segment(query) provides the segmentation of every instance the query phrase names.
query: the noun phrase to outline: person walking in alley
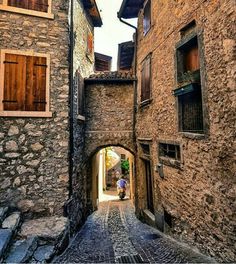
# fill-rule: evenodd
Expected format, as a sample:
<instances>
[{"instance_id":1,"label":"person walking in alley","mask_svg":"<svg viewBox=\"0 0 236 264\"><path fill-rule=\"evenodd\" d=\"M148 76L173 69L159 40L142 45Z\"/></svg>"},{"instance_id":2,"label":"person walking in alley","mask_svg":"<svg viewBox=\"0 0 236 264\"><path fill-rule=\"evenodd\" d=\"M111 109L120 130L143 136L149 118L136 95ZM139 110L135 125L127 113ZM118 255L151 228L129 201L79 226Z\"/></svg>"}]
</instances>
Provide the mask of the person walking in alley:
<instances>
[{"instance_id":1,"label":"person walking in alley","mask_svg":"<svg viewBox=\"0 0 236 264\"><path fill-rule=\"evenodd\" d=\"M123 199L125 197L126 193L126 191L127 181L125 180L123 175L121 175L119 180L117 182L117 187L118 197L119 195L120 199Z\"/></svg>"}]
</instances>

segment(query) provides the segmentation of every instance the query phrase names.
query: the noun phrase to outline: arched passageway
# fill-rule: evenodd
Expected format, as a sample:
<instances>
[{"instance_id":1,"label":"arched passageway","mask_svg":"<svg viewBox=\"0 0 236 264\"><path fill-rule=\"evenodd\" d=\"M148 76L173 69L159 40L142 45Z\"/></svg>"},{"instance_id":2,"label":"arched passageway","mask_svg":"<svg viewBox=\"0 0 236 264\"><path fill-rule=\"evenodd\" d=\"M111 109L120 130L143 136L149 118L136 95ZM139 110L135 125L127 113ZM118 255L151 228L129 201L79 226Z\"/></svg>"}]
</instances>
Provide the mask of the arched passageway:
<instances>
[{"instance_id":1,"label":"arched passageway","mask_svg":"<svg viewBox=\"0 0 236 264\"><path fill-rule=\"evenodd\" d=\"M127 182L126 199L131 199L132 202L134 198L134 156L132 152L128 149L121 146L108 145L110 146L102 146L98 148L93 152L88 160L87 169L88 167L87 182L87 192L88 196L94 211L98 206L99 202L118 199L116 184L120 177L124 175L124 178Z\"/></svg>"}]
</instances>

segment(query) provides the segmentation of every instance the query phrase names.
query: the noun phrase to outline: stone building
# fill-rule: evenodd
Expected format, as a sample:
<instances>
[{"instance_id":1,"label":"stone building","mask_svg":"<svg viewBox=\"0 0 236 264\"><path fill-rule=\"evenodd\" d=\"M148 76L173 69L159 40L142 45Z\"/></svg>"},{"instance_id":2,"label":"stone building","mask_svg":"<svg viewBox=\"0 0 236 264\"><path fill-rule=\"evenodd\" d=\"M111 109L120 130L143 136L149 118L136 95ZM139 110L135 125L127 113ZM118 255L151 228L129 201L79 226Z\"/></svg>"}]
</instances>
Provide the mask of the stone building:
<instances>
[{"instance_id":1,"label":"stone building","mask_svg":"<svg viewBox=\"0 0 236 264\"><path fill-rule=\"evenodd\" d=\"M78 99L78 93L82 93L83 84L81 85L83 77L88 76L93 72L94 56L93 39L94 27L102 24L95 0L67 1L58 0L38 1L33 0L29 1L0 0L0 52L1 56L0 69L0 187L0 197L1 205L8 205L17 207L24 212L29 212L35 215L62 215L64 204L72 193L72 183L76 178L75 174L78 161L73 157L80 152L79 142L83 125L82 101ZM73 148L75 140L79 143ZM76 123L77 130L73 129Z\"/></svg>"},{"instance_id":2,"label":"stone building","mask_svg":"<svg viewBox=\"0 0 236 264\"><path fill-rule=\"evenodd\" d=\"M203 1L197 0L182 1L130 0L124 0L118 15L121 19L138 18L138 27L136 31L137 43L136 70L137 80L137 113L135 130L136 134L137 153L136 196L136 211L139 216L170 235L197 247L203 252L208 254L220 261L234 261L234 213L235 209L233 205L235 197L235 168L233 160L235 128L235 72L232 68L235 66L234 1L230 0Z\"/></svg>"}]
</instances>

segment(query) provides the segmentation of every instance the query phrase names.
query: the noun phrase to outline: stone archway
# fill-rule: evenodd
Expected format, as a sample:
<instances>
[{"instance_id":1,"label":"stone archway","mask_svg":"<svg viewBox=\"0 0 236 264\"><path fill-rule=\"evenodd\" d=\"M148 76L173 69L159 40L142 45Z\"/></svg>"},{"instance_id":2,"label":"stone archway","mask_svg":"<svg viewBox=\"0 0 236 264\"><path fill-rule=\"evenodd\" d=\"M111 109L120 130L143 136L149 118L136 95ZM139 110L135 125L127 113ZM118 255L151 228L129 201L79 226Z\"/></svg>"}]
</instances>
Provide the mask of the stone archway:
<instances>
[{"instance_id":1,"label":"stone archway","mask_svg":"<svg viewBox=\"0 0 236 264\"><path fill-rule=\"evenodd\" d=\"M134 196L134 168L135 164L134 163L134 152L125 146L124 146L120 144L113 145L115 144L108 144L100 146L99 146L92 151L87 161L87 196L89 203L89 207L93 210L97 209L98 203L100 202L99 197L100 197L99 192L99 188L101 188L100 182L99 178L100 179L99 173L104 173L106 172L106 168L100 166L104 166L105 162L105 157L102 150L105 150L105 148L110 147L118 147L123 150L127 153L129 153L129 162L130 166L129 179L130 179L129 183L130 189L130 199L133 200Z\"/></svg>"}]
</instances>

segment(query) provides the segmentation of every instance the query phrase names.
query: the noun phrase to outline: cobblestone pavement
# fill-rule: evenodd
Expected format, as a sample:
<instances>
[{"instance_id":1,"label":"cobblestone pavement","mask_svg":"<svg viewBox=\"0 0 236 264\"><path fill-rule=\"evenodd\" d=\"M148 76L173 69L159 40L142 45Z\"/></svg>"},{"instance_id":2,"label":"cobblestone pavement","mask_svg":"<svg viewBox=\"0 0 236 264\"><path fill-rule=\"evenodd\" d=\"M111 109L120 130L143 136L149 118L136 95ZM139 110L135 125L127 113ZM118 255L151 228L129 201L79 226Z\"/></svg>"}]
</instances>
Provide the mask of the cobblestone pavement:
<instances>
[{"instance_id":1,"label":"cobblestone pavement","mask_svg":"<svg viewBox=\"0 0 236 264\"><path fill-rule=\"evenodd\" d=\"M193 263L213 263L215 262L206 257L164 235L153 228L139 221L135 216L134 209L129 200L120 201L114 199L113 201L103 202L99 204L99 210L91 215L65 252L54 261L58 263L132 263Z\"/></svg>"}]
</instances>

